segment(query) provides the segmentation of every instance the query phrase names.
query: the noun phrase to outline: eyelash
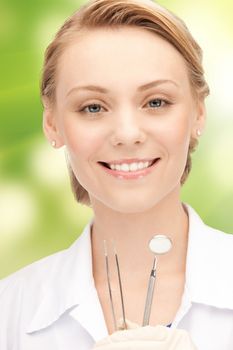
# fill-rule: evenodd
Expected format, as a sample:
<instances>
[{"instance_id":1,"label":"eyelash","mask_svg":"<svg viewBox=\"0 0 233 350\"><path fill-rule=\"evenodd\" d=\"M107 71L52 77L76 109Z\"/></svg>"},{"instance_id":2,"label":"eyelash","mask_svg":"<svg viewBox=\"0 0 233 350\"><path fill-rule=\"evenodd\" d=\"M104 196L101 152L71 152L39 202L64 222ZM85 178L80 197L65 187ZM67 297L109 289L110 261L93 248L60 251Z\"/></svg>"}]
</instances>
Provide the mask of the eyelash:
<instances>
[{"instance_id":1,"label":"eyelash","mask_svg":"<svg viewBox=\"0 0 233 350\"><path fill-rule=\"evenodd\" d=\"M157 109L164 108L172 104L170 101L160 98L156 98L151 100L147 103L149 104L150 102L159 101L161 102L161 106L153 108L154 107L148 107L148 109L156 110ZM85 106L80 110L79 111L80 113L97 114L101 113L100 111L95 113L91 112L89 112L85 111L86 108L95 106L96 107L103 107L100 104L96 103L92 103L90 104L89 104Z\"/></svg>"}]
</instances>

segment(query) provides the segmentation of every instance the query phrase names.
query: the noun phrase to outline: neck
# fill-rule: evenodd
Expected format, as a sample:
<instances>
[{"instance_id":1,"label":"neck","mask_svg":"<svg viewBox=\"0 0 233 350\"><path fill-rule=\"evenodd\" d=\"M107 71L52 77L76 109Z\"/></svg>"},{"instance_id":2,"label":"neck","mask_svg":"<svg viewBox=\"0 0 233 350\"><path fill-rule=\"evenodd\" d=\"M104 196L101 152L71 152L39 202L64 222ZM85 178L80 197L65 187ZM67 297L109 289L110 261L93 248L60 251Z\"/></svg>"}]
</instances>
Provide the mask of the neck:
<instances>
[{"instance_id":1,"label":"neck","mask_svg":"<svg viewBox=\"0 0 233 350\"><path fill-rule=\"evenodd\" d=\"M103 240L107 241L109 249L109 253L113 251L111 244L114 240L121 265L125 271L135 271L144 273L146 267L150 266L153 259L153 255L149 250L148 243L153 236L157 234L164 234L171 238L173 245L172 250L166 255L159 257L161 269L167 270L176 269L180 271L185 269L185 263L187 246L188 228L188 218L182 204L179 199L179 193L173 193L173 195L146 211L139 213L120 213L104 206L100 203L93 202L92 205L95 215L92 230L92 243L94 267L94 275L103 277L104 255Z\"/></svg>"}]
</instances>

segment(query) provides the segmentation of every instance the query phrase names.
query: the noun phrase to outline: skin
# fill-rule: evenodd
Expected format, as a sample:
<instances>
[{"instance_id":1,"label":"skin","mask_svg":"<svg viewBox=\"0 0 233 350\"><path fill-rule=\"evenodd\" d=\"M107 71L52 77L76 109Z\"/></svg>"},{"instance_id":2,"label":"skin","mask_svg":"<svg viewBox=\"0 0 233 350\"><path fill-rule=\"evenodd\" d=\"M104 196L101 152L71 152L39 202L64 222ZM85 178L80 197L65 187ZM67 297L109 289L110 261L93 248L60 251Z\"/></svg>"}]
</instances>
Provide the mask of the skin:
<instances>
[{"instance_id":1,"label":"skin","mask_svg":"<svg viewBox=\"0 0 233 350\"><path fill-rule=\"evenodd\" d=\"M120 260L127 316L132 321L141 324L144 307L147 284L153 258L148 248L148 242L155 233L168 234L173 242L173 248L168 254L159 258L157 281L151 319L151 324L166 324L172 322L180 304L184 286L186 257L188 234L188 217L180 200L180 180L185 167L190 139L197 136L197 129L203 130L205 119L204 101L195 99L190 83L186 64L182 56L172 45L153 33L140 28L125 27L116 29L100 29L86 32L76 38L64 52L60 59L57 76L56 102L53 106L44 98L44 131L49 141L56 140L57 147L66 146L72 168L82 186L88 191L94 213L94 221L92 232L93 273L109 332L113 332L113 327L106 285L103 249L103 238L108 241L115 240ZM138 179L130 180L120 179L108 174L98 162L124 159L128 158L161 158L150 174ZM113 289L118 290L113 257L110 252L110 264ZM109 91L105 93L75 88L88 85L100 86ZM138 88L153 81L168 80L173 82L160 83L141 92ZM117 318L121 316L119 296L115 291L114 295L117 311Z\"/></svg>"}]
</instances>

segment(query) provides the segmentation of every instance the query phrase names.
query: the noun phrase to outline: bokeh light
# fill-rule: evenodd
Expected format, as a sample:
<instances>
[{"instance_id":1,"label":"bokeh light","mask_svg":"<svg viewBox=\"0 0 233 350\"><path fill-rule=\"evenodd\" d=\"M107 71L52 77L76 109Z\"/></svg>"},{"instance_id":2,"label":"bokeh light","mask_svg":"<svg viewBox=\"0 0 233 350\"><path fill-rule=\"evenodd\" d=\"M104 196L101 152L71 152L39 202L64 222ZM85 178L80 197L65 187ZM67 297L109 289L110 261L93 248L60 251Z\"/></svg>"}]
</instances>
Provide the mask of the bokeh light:
<instances>
[{"instance_id":1,"label":"bokeh light","mask_svg":"<svg viewBox=\"0 0 233 350\"><path fill-rule=\"evenodd\" d=\"M0 211L1 215L0 226L1 238L6 242L12 239L19 238L18 236L23 236L29 229L33 229L33 225L35 224L36 212L36 205L34 201L33 197L26 186L24 186L20 183L5 183L4 186L0 187Z\"/></svg>"}]
</instances>

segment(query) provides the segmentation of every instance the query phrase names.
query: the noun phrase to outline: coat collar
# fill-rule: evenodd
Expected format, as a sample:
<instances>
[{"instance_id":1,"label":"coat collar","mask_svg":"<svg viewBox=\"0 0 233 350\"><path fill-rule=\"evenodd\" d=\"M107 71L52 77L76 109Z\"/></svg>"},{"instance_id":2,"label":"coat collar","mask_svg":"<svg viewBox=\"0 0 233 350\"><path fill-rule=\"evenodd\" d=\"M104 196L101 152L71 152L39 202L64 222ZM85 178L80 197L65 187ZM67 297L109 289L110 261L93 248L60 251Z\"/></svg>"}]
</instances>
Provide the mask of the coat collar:
<instances>
[{"instance_id":1,"label":"coat collar","mask_svg":"<svg viewBox=\"0 0 233 350\"><path fill-rule=\"evenodd\" d=\"M32 333L45 328L49 326L59 319L64 313L68 311L70 315L77 319L92 336L96 341L101 338L107 335L107 331L94 283L92 268L91 235L90 235L93 219L84 229L80 237L72 244L70 248L50 257L51 269L45 280L45 276L42 276L43 288L43 294L36 310L27 328L27 333ZM88 306L91 307L91 318L92 322L87 322L87 315L90 319L90 313L86 314Z\"/></svg>"},{"instance_id":2,"label":"coat collar","mask_svg":"<svg viewBox=\"0 0 233 350\"><path fill-rule=\"evenodd\" d=\"M232 256L233 246L233 236L220 231L219 231L206 225L192 208L185 203L184 206L188 213L189 219L189 234L187 255L186 268L186 289L192 302L209 305L220 308L233 309L233 289L232 268L233 260Z\"/></svg>"},{"instance_id":3,"label":"coat collar","mask_svg":"<svg viewBox=\"0 0 233 350\"><path fill-rule=\"evenodd\" d=\"M47 327L60 318L65 312L69 311L71 316L78 320L83 326L92 336L96 342L107 335L107 330L103 314L95 287L92 270L91 231L92 220L85 228L81 235L70 248L55 255L56 259L52 260L52 269L45 282L43 275L44 290L41 300L27 328L27 333L31 333ZM206 226L195 211L188 205L184 203L184 207L188 214L189 218L189 236L186 269L186 284L185 289L189 299L187 305L191 305L191 303L199 303L213 306L221 308L233 309L233 283L231 273L232 264L233 238L229 235ZM92 306L90 318L90 305Z\"/></svg>"}]
</instances>

